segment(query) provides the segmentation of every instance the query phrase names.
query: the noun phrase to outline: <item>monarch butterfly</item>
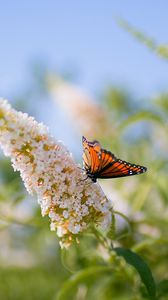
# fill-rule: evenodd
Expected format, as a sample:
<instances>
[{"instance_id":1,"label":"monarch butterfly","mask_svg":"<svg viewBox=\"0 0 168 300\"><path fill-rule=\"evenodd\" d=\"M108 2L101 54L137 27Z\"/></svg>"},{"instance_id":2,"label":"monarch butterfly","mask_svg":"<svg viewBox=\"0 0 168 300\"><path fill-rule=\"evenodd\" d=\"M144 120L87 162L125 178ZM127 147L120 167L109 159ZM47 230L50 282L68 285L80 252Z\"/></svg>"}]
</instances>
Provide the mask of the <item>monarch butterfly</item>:
<instances>
[{"instance_id":1,"label":"monarch butterfly","mask_svg":"<svg viewBox=\"0 0 168 300\"><path fill-rule=\"evenodd\" d=\"M83 135L82 139L83 147L83 165L87 175L93 182L97 182L97 178L113 178L136 175L143 173L147 171L147 168L142 166L133 164L122 160L115 157L115 155L109 151L102 149L100 143L96 140L92 142L88 141Z\"/></svg>"}]
</instances>

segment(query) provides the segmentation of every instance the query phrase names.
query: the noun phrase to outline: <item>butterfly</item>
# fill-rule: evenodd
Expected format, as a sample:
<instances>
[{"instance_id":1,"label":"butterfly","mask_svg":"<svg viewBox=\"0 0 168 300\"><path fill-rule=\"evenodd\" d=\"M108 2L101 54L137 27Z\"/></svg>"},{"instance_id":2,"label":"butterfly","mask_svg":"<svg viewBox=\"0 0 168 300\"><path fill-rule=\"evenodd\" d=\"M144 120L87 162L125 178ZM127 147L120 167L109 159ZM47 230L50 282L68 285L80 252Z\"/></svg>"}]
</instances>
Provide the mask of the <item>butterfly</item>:
<instances>
[{"instance_id":1,"label":"butterfly","mask_svg":"<svg viewBox=\"0 0 168 300\"><path fill-rule=\"evenodd\" d=\"M135 175L143 173L147 171L147 168L139 165L133 164L123 160L116 158L114 154L102 148L99 142L95 140L95 141L92 142L88 141L83 135L82 139L83 147L83 166L85 170L88 177L94 182L96 182L98 178L115 178Z\"/></svg>"}]
</instances>

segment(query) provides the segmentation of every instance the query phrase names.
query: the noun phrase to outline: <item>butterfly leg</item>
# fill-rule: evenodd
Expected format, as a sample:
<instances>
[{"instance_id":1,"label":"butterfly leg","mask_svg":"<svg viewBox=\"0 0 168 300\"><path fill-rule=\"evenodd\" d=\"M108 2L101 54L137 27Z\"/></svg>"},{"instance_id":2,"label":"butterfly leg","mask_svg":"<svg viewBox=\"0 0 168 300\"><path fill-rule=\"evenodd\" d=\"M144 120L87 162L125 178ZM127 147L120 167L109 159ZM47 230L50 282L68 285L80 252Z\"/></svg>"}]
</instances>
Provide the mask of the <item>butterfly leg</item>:
<instances>
[{"instance_id":1,"label":"butterfly leg","mask_svg":"<svg viewBox=\"0 0 168 300\"><path fill-rule=\"evenodd\" d=\"M83 171L85 170L80 166L77 166L77 168Z\"/></svg>"},{"instance_id":2,"label":"butterfly leg","mask_svg":"<svg viewBox=\"0 0 168 300\"><path fill-rule=\"evenodd\" d=\"M86 179L87 181L89 177L88 174L85 178L78 181L77 184L82 182L86 182ZM89 182L86 184L84 185L88 185L87 186L93 183L92 181L90 182Z\"/></svg>"},{"instance_id":3,"label":"butterfly leg","mask_svg":"<svg viewBox=\"0 0 168 300\"><path fill-rule=\"evenodd\" d=\"M80 179L77 183L85 182L88 178L88 177L87 175L84 179Z\"/></svg>"}]
</instances>

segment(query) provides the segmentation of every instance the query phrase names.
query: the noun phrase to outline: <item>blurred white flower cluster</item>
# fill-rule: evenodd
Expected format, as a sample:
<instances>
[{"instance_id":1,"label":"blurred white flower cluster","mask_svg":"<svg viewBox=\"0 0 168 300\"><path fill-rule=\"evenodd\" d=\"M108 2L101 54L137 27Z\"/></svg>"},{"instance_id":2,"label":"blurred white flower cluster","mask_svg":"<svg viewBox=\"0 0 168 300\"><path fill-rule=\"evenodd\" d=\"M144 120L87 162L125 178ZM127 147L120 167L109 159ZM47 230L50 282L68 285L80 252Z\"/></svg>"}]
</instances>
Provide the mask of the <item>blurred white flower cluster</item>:
<instances>
[{"instance_id":1,"label":"blurred white flower cluster","mask_svg":"<svg viewBox=\"0 0 168 300\"><path fill-rule=\"evenodd\" d=\"M37 195L39 203L41 207L42 215L48 215L51 223L51 230L56 230L59 237L61 246L67 247L77 236L81 232L90 226L92 223L100 225L103 229L107 229L111 221L111 206L100 187L97 183L91 183L90 179L84 180L86 176L83 171L74 161L71 155L62 143L59 142L49 135L47 127L40 123L38 123L31 117L24 113L15 111L6 100L0 99L0 145L5 155L10 157L13 165L14 169L19 171L24 182L26 188L29 193Z\"/></svg>"},{"instance_id":2,"label":"blurred white flower cluster","mask_svg":"<svg viewBox=\"0 0 168 300\"><path fill-rule=\"evenodd\" d=\"M75 85L69 83L58 77L50 75L47 79L48 89L52 96L56 104L62 108L70 118L74 122L72 122L76 130L83 135L87 136L87 138L93 139L97 138L101 136L108 135L111 131L111 126L110 126L105 113L102 107L95 102L87 93Z\"/></svg>"}]
</instances>

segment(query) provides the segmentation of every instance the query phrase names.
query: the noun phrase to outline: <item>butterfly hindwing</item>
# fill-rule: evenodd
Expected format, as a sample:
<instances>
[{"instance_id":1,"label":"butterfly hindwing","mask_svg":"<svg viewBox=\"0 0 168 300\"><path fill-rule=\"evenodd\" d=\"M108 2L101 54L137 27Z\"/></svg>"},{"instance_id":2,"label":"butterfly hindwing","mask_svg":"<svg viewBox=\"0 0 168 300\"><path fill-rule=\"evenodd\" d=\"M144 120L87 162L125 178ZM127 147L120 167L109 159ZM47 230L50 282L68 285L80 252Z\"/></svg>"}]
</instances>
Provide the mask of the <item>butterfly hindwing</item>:
<instances>
[{"instance_id":1,"label":"butterfly hindwing","mask_svg":"<svg viewBox=\"0 0 168 300\"><path fill-rule=\"evenodd\" d=\"M100 170L100 171L97 178L114 178L128 176L140 174L146 171L146 168L138 165L131 164L125 161L119 160L121 159L115 159L117 160L112 163L111 163L105 168Z\"/></svg>"},{"instance_id":2,"label":"butterfly hindwing","mask_svg":"<svg viewBox=\"0 0 168 300\"><path fill-rule=\"evenodd\" d=\"M129 163L120 159L116 158L114 154L109 151L102 149L98 141L89 142L86 138L83 137L83 161L86 172L90 178L95 182L97 178L114 178L135 175L140 174L146 172L147 169L145 167Z\"/></svg>"}]
</instances>

